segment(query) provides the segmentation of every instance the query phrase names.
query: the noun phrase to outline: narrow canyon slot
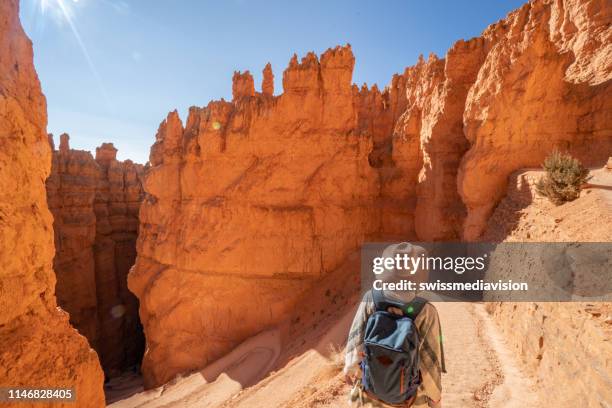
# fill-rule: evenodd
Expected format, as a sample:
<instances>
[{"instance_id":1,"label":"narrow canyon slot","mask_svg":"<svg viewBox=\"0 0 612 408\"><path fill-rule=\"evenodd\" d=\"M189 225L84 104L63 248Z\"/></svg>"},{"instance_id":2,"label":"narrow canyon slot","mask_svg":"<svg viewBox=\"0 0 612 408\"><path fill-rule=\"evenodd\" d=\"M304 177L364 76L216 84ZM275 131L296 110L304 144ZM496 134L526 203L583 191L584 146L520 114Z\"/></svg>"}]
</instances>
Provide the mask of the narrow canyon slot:
<instances>
[{"instance_id":1,"label":"narrow canyon slot","mask_svg":"<svg viewBox=\"0 0 612 408\"><path fill-rule=\"evenodd\" d=\"M88 151L69 149L69 135L62 133L58 150L54 149L53 135L49 135L49 141L53 151L51 173L46 183L48 204L54 219L53 225L56 253L54 260L54 269L57 277L56 292L58 304L70 314L70 322L89 342L97 352L107 379L117 376L126 371L138 371L144 350L144 337L138 313L138 299L127 289L127 275L136 258L136 240L138 232L138 211L143 197L142 182L143 166L129 161L120 162L116 158L117 151L111 143L105 143L96 149L95 159Z\"/></svg>"}]
</instances>

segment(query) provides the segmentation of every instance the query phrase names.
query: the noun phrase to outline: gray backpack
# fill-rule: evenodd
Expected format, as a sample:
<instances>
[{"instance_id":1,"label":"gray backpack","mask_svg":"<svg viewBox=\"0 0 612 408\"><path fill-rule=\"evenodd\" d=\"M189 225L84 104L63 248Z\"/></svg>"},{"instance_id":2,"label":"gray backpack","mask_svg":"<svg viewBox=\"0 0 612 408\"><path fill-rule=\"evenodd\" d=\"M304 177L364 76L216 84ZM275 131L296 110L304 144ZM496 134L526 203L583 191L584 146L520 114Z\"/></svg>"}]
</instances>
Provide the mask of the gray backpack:
<instances>
[{"instance_id":1,"label":"gray backpack","mask_svg":"<svg viewBox=\"0 0 612 408\"><path fill-rule=\"evenodd\" d=\"M387 299L381 291L371 290L376 310L368 319L366 326L364 338L364 347L365 355L361 363L362 373L362 386L367 393L387 404L402 404L414 397L421 382L419 367L419 337L414 320L427 302L425 299L417 297L411 302L406 304ZM388 307L396 307L405 313L401 316L387 312Z\"/></svg>"}]
</instances>

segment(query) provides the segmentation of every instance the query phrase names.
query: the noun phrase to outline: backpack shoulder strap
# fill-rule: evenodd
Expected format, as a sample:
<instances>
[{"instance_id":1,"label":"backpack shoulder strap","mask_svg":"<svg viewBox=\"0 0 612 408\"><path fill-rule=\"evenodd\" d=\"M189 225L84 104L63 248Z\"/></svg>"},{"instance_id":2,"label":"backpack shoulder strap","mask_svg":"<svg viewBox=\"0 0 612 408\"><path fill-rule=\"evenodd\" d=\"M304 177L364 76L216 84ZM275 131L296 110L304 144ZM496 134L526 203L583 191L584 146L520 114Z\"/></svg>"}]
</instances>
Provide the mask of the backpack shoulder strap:
<instances>
[{"instance_id":1,"label":"backpack shoulder strap","mask_svg":"<svg viewBox=\"0 0 612 408\"><path fill-rule=\"evenodd\" d=\"M427 300L418 296L408 303L399 302L386 298L381 290L376 290L372 289L372 296L376 311L386 311L390 307L395 307L403 311L405 316L409 317L414 320L421 311L427 302Z\"/></svg>"},{"instance_id":2,"label":"backpack shoulder strap","mask_svg":"<svg viewBox=\"0 0 612 408\"><path fill-rule=\"evenodd\" d=\"M372 296L376 311L386 311L390 307L394 307L399 309L404 310L406 306L404 303L395 301L384 296L383 290L376 290L372 289Z\"/></svg>"},{"instance_id":3,"label":"backpack shoulder strap","mask_svg":"<svg viewBox=\"0 0 612 408\"><path fill-rule=\"evenodd\" d=\"M373 288L371 292L373 301L375 308L375 310L379 311L383 311L387 308L385 299L383 294L381 290L377 290L374 289Z\"/></svg>"},{"instance_id":4,"label":"backpack shoulder strap","mask_svg":"<svg viewBox=\"0 0 612 408\"><path fill-rule=\"evenodd\" d=\"M408 303L407 307L404 310L406 315L412 319L415 320L416 318L422 310L428 301L422 297L416 296L412 301Z\"/></svg>"}]
</instances>

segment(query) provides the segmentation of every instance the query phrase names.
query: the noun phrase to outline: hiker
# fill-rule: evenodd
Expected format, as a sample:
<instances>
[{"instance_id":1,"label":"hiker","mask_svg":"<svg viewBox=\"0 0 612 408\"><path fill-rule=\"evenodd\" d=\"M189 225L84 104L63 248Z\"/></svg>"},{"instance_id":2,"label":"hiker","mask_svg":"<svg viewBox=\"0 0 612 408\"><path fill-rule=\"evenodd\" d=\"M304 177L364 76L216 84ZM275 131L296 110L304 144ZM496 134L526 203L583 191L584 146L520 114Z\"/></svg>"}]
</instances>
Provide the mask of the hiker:
<instances>
[{"instance_id":1,"label":"hiker","mask_svg":"<svg viewBox=\"0 0 612 408\"><path fill-rule=\"evenodd\" d=\"M370 290L365 293L354 318L349 334L346 349L344 373L347 382L351 385L350 400L352 406L365 407L411 407L416 408L441 407L441 373L445 371L441 331L437 309L414 292L408 291L382 291ZM420 269L412 276L409 271L388 269L376 277L386 282L397 282L403 279L409 279L414 282L427 281L428 272ZM412 257L420 256L427 253L424 248L406 243L389 245L382 253L384 259L406 254ZM415 348L408 345L413 338L419 343ZM388 352L390 344L395 344L395 352ZM406 367L407 363L413 362L417 367ZM378 392L383 395L373 395L376 387ZM404 345L398 350L398 342ZM364 344L366 335L368 341ZM381 347L376 348L378 342Z\"/></svg>"}]
</instances>

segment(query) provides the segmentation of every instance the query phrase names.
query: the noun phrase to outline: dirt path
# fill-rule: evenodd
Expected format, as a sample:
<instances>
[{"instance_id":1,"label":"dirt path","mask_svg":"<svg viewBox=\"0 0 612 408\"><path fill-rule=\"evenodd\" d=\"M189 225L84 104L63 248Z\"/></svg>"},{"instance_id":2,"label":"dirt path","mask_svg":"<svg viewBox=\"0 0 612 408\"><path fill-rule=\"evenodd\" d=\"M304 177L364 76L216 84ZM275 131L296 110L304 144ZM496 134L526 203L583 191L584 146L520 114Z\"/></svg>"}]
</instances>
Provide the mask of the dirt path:
<instances>
[{"instance_id":1,"label":"dirt path","mask_svg":"<svg viewBox=\"0 0 612 408\"><path fill-rule=\"evenodd\" d=\"M313 407L346 407L347 386L343 384L341 370L343 362L342 347L353 315L351 311L320 325L315 333L310 333L302 351L298 352L289 362L259 382L262 367L271 366L278 357L278 345L274 336L265 333L244 343L214 366L160 388L135 395L111 406L116 407L268 407L308 408ZM532 382L521 370L519 363L507 348L483 304L453 303L436 303L443 327L447 372L443 377L443 402L445 407L490 407L521 408L539 406L536 390L530 389Z\"/></svg>"},{"instance_id":2,"label":"dirt path","mask_svg":"<svg viewBox=\"0 0 612 408\"><path fill-rule=\"evenodd\" d=\"M447 373L443 375L443 407L480 407L527 408L542 406L538 402L537 391L531 385L532 383L519 367L519 363L508 349L486 311L484 304L453 303L436 303L442 321ZM312 381L297 395L288 404L267 406L314 407L347 407L346 394L348 390L342 383L341 375L336 375L331 381L325 376L320 377L322 381ZM227 406L236 407L247 407L251 398L247 396ZM282 389L284 379L291 375L288 372L278 377L275 389ZM250 392L257 394L263 392L256 387Z\"/></svg>"}]
</instances>

